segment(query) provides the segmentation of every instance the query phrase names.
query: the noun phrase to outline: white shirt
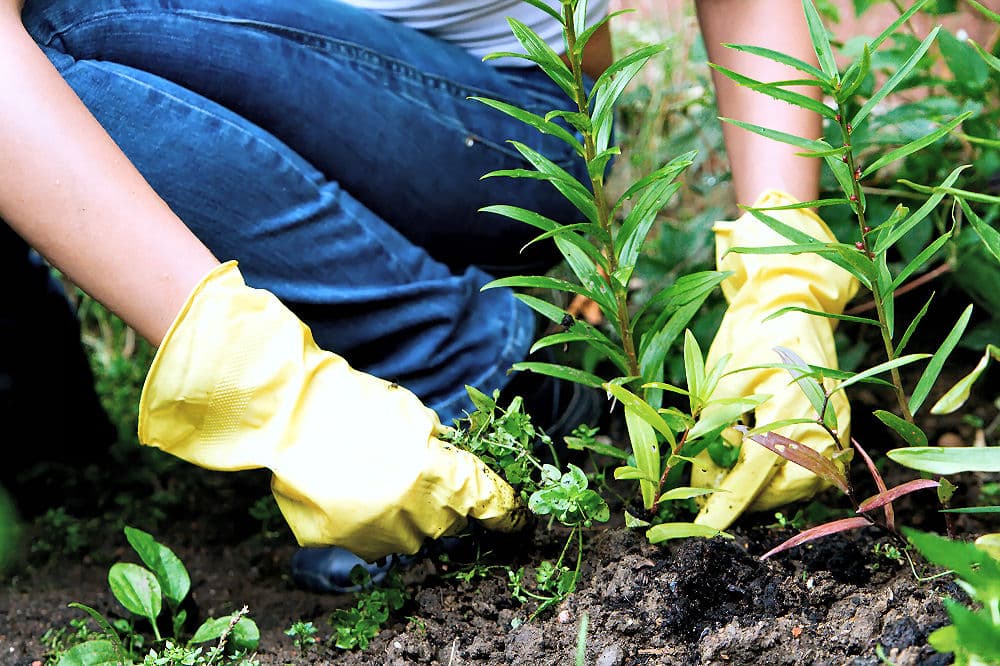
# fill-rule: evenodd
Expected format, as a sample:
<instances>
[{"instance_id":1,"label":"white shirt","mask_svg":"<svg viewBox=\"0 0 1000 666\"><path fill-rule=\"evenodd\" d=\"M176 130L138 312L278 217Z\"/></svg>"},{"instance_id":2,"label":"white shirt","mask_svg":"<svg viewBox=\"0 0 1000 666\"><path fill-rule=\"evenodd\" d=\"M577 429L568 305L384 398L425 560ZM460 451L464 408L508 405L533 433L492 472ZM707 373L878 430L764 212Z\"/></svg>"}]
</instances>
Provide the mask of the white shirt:
<instances>
[{"instance_id":1,"label":"white shirt","mask_svg":"<svg viewBox=\"0 0 1000 666\"><path fill-rule=\"evenodd\" d=\"M560 55L564 50L561 26L548 14L521 0L342 0L347 4L372 11L448 42L461 46L479 59L496 51L524 52L514 37L506 20L509 16L525 24L537 33ZM587 26L592 25L606 14L609 0L590 0L587 9ZM529 65L528 61L516 59L489 62L506 66ZM560 12L561 0L544 0L548 4Z\"/></svg>"}]
</instances>

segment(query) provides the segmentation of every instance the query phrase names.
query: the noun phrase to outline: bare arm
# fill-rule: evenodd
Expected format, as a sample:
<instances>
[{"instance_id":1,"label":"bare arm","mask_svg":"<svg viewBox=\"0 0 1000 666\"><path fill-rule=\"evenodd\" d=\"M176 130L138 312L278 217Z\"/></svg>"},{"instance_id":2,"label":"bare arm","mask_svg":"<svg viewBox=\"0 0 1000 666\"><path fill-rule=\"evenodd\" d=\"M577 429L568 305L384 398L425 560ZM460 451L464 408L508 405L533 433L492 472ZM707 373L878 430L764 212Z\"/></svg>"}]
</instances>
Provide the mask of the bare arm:
<instances>
[{"instance_id":1,"label":"bare arm","mask_svg":"<svg viewBox=\"0 0 1000 666\"><path fill-rule=\"evenodd\" d=\"M196 283L218 262L159 198L54 69L23 28L19 10L24 0L0 0L0 89L4 101L0 108L0 217L78 285L114 311L152 343L158 344Z\"/></svg>"},{"instance_id":2,"label":"bare arm","mask_svg":"<svg viewBox=\"0 0 1000 666\"><path fill-rule=\"evenodd\" d=\"M710 61L755 79L767 82L802 77L797 71L766 59L741 53L721 45L727 43L762 45L789 54L811 63L816 61L801 6L796 0L696 0L697 11ZM726 123L723 130L739 203L751 205L761 192L769 188L779 188L804 201L818 199L819 160L794 156L797 148L762 137ZM739 86L720 74L713 72L720 115L810 138L819 138L823 132L821 116ZM818 98L817 88L811 87L797 90Z\"/></svg>"}]
</instances>

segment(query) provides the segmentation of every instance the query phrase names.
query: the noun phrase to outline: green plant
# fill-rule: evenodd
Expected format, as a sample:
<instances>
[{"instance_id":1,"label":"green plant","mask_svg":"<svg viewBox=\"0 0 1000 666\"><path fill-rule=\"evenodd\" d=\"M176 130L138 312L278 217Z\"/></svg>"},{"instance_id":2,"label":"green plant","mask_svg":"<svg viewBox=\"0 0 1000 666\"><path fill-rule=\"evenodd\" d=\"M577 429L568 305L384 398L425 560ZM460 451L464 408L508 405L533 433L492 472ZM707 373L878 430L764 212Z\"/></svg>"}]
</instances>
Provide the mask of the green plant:
<instances>
[{"instance_id":1,"label":"green plant","mask_svg":"<svg viewBox=\"0 0 1000 666\"><path fill-rule=\"evenodd\" d=\"M611 510L599 493L589 487L590 481L582 469L569 463L564 472L550 440L545 434L535 429L530 416L522 411L523 403L517 396L505 410L497 404L498 391L490 397L471 387L466 388L476 409L464 419L457 421L455 429L446 436L452 444L474 453L489 466L499 472L518 491L532 513L559 523L570 530L556 562L543 561L535 569L534 586L525 585L523 569L508 572L512 596L523 602L532 599L540 603L529 620L567 597L576 587L583 555L583 532L595 522L607 522ZM607 453L620 457L625 454L615 447L597 442L594 430L584 427L576 430L572 438L575 448ZM478 560L472 568L455 576L479 576L487 570ZM543 463L537 455L547 449L553 463ZM574 543L575 563L571 566L566 563Z\"/></svg>"},{"instance_id":2,"label":"green plant","mask_svg":"<svg viewBox=\"0 0 1000 666\"><path fill-rule=\"evenodd\" d=\"M313 646L317 643L316 635L318 630L311 621L305 622L300 620L295 622L284 632L287 636L292 637L294 646L299 649L301 653L305 653Z\"/></svg>"},{"instance_id":3,"label":"green plant","mask_svg":"<svg viewBox=\"0 0 1000 666\"><path fill-rule=\"evenodd\" d=\"M130 614L128 619L112 622L93 608L74 602L69 605L85 612L99 625L101 636L75 645L58 657L60 666L100 663L190 664L244 663L244 653L255 650L259 639L259 631L255 623L246 616L248 611L245 607L233 615L205 620L184 646L177 641L188 614L181 606L190 589L190 578L181 560L167 547L142 530L125 527L126 538L146 567L129 563L115 563L108 572L109 587L116 599ZM135 627L135 616L148 620L153 634L153 647L141 662L135 662L135 652L145 647L146 639ZM163 637L158 621L165 604L170 612L170 633ZM193 645L217 640L217 645L205 652ZM225 649L227 643L235 647L236 655L226 655Z\"/></svg>"},{"instance_id":4,"label":"green plant","mask_svg":"<svg viewBox=\"0 0 1000 666\"><path fill-rule=\"evenodd\" d=\"M328 621L334 630L330 640L336 647L345 650L360 649L364 651L388 621L392 612L399 610L403 607L408 596L400 574L395 569L391 570L380 584L372 584L369 573L362 567L358 566L351 573L351 582L361 587L361 591L356 594L354 607L335 610Z\"/></svg>"},{"instance_id":5,"label":"green plant","mask_svg":"<svg viewBox=\"0 0 1000 666\"><path fill-rule=\"evenodd\" d=\"M944 604L953 624L935 630L928 638L931 645L940 652L953 652L956 665L963 666L1000 663L1000 562L983 550L974 545L951 540L932 534L906 529L905 535L928 561L949 569L957 576L959 584L980 607L976 610L969 609L957 601L945 599Z\"/></svg>"},{"instance_id":6,"label":"green plant","mask_svg":"<svg viewBox=\"0 0 1000 666\"><path fill-rule=\"evenodd\" d=\"M695 152L685 153L626 187L624 193L613 200L605 183L609 163L621 151L611 143L611 125L615 104L630 81L651 58L663 50L662 46L647 46L619 58L587 89L582 70L582 50L598 25L579 31L586 2L564 0L560 12L537 0L527 0L562 24L568 65L545 42L524 25L512 19L509 24L527 54L495 54L489 57L522 57L538 65L570 97L572 109L555 109L543 117L496 100L476 99L568 144L587 165L587 182L580 182L532 148L518 142L511 142L531 168L495 171L483 177L507 176L547 181L574 205L583 221L563 224L526 209L507 205L487 206L484 211L504 215L538 228L542 233L531 243L552 238L577 282L546 276L516 276L493 281L487 287L543 288L586 297L596 303L608 324L608 332L572 317L557 306L525 293L517 296L531 308L560 327L560 331L536 342L532 350L579 341L619 374L608 379L565 365L527 361L513 365L515 370L537 372L604 389L623 405L631 448L630 463L616 470L616 478L637 479L644 509L654 521L660 502L712 492L708 489L676 488L680 469L707 443L715 428L695 425L690 415L660 414L664 392L675 388L663 382L667 352L726 274L710 271L684 276L649 296L643 307L634 307L629 286L646 239L660 211L681 187L676 179L693 161ZM649 536L656 541L685 536L715 536L719 531L683 523L653 526ZM693 336L685 335L686 358L699 360L686 369L705 368ZM709 394L692 390L692 406L704 407ZM707 386L718 378L714 368L699 378ZM661 440L669 449L661 454Z\"/></svg>"}]
</instances>

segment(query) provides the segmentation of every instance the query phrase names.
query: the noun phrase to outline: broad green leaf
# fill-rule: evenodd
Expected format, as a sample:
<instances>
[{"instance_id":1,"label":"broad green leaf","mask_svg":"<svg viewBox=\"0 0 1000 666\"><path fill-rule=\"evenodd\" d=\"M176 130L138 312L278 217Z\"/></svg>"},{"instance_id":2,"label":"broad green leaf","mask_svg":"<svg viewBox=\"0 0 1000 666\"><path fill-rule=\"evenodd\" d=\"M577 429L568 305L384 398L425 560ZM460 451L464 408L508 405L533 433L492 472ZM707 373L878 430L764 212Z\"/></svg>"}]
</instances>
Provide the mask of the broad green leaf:
<instances>
[{"instance_id":1,"label":"broad green leaf","mask_svg":"<svg viewBox=\"0 0 1000 666\"><path fill-rule=\"evenodd\" d=\"M950 569L960 578L974 587L978 595L993 599L1000 598L1000 563L984 551L979 549L973 544L944 538L934 534L921 532L903 526L902 531L909 541L914 544L925 558L933 563Z\"/></svg>"},{"instance_id":2,"label":"broad green leaf","mask_svg":"<svg viewBox=\"0 0 1000 666\"><path fill-rule=\"evenodd\" d=\"M126 526L124 530L127 540L145 564L154 574L160 584L163 596L173 608L177 608L190 591L190 580L188 572L182 562L171 549L158 542L149 534L141 530Z\"/></svg>"},{"instance_id":3,"label":"broad green leaf","mask_svg":"<svg viewBox=\"0 0 1000 666\"><path fill-rule=\"evenodd\" d=\"M661 494L660 501L670 501L687 499L695 497L702 496L717 492L717 489L692 487L678 487Z\"/></svg>"},{"instance_id":4,"label":"broad green leaf","mask_svg":"<svg viewBox=\"0 0 1000 666\"><path fill-rule=\"evenodd\" d=\"M511 370L522 371L529 371L570 381L595 388L600 388L604 381L595 375L579 369L548 363L529 361L514 363Z\"/></svg>"},{"instance_id":5,"label":"broad green leaf","mask_svg":"<svg viewBox=\"0 0 1000 666\"><path fill-rule=\"evenodd\" d=\"M865 178L884 166L924 148L948 134L965 120L972 116L973 112L969 111L961 115L944 125L924 136L908 143L883 155L870 165L862 172L861 177Z\"/></svg>"},{"instance_id":6,"label":"broad green leaf","mask_svg":"<svg viewBox=\"0 0 1000 666\"><path fill-rule=\"evenodd\" d=\"M868 325L881 326L880 322L873 319L820 311L797 306L787 306L776 311L761 320L762 323L778 317L789 312L798 312L810 315Z\"/></svg>"},{"instance_id":7,"label":"broad green leaf","mask_svg":"<svg viewBox=\"0 0 1000 666\"><path fill-rule=\"evenodd\" d=\"M116 647L119 654L123 659L127 656L127 652L117 632L103 615L95 609L78 602L71 602L66 606L81 610L89 615L96 623L105 636L109 638L114 646Z\"/></svg>"},{"instance_id":8,"label":"broad green leaf","mask_svg":"<svg viewBox=\"0 0 1000 666\"><path fill-rule=\"evenodd\" d=\"M909 401L909 410L915 415L929 394L949 355L957 345L968 324L974 306L970 304L964 311L938 350L936 351L913 391Z\"/></svg>"},{"instance_id":9,"label":"broad green leaf","mask_svg":"<svg viewBox=\"0 0 1000 666\"><path fill-rule=\"evenodd\" d=\"M976 655L962 663L978 665L983 664L995 664L1000 662L1000 622L995 621L996 615L985 610L973 611L957 601L947 598L942 601L957 631L960 648L959 654ZM996 597L988 597L983 600L996 605Z\"/></svg>"},{"instance_id":10,"label":"broad green leaf","mask_svg":"<svg viewBox=\"0 0 1000 666\"><path fill-rule=\"evenodd\" d=\"M116 647L111 641L102 639L88 641L75 645L61 655L55 666L118 666L123 663L123 659Z\"/></svg>"},{"instance_id":11,"label":"broad green leaf","mask_svg":"<svg viewBox=\"0 0 1000 666\"><path fill-rule=\"evenodd\" d=\"M710 67L742 86L773 98L813 112L834 120L837 113L820 101L806 95L771 84L756 80L711 62Z\"/></svg>"},{"instance_id":12,"label":"broad green leaf","mask_svg":"<svg viewBox=\"0 0 1000 666\"><path fill-rule=\"evenodd\" d=\"M655 544L670 540L682 538L706 538L723 537L733 540L733 536L720 530L703 525L697 525L693 523L674 522L672 523L662 523L654 526L647 530L646 535L650 543Z\"/></svg>"},{"instance_id":13,"label":"broad green leaf","mask_svg":"<svg viewBox=\"0 0 1000 666\"><path fill-rule=\"evenodd\" d=\"M803 531L762 555L761 560L767 559L776 554L813 540L837 533L866 527L871 524L869 520L861 516L842 519L823 524Z\"/></svg>"},{"instance_id":14,"label":"broad green leaf","mask_svg":"<svg viewBox=\"0 0 1000 666\"><path fill-rule=\"evenodd\" d=\"M218 640L228 629L232 621L231 615L218 618L210 618L206 620L199 626L189 643L199 643Z\"/></svg>"},{"instance_id":15,"label":"broad green leaf","mask_svg":"<svg viewBox=\"0 0 1000 666\"><path fill-rule=\"evenodd\" d=\"M927 446L927 438L923 431L917 426L894 414L883 410L876 410L872 413L887 426L900 435L909 446L918 447L923 447Z\"/></svg>"},{"instance_id":16,"label":"broad green leaf","mask_svg":"<svg viewBox=\"0 0 1000 666\"><path fill-rule=\"evenodd\" d=\"M693 428L688 431L687 441L692 441L716 431L721 427L728 426L738 420L742 414L753 410L772 396L765 394L755 394L741 398L726 398L711 401L703 407L701 416Z\"/></svg>"},{"instance_id":17,"label":"broad green leaf","mask_svg":"<svg viewBox=\"0 0 1000 666\"><path fill-rule=\"evenodd\" d=\"M659 413L643 400L620 385L609 383L605 383L604 388L637 417L662 434L672 449L676 448L676 441L674 433ZM655 467L660 467L658 458Z\"/></svg>"},{"instance_id":18,"label":"broad green leaf","mask_svg":"<svg viewBox=\"0 0 1000 666\"><path fill-rule=\"evenodd\" d=\"M1000 472L1000 447L913 447L902 449L894 449L887 452L888 457L899 464L915 470L936 474L947 475L970 471L983 472Z\"/></svg>"},{"instance_id":19,"label":"broad green leaf","mask_svg":"<svg viewBox=\"0 0 1000 666\"><path fill-rule=\"evenodd\" d=\"M129 563L115 563L109 570L108 579L109 585L114 596L126 609L135 614L149 619L153 623L161 611L162 597L161 588L154 574L147 569L138 565Z\"/></svg>"},{"instance_id":20,"label":"broad green leaf","mask_svg":"<svg viewBox=\"0 0 1000 666\"><path fill-rule=\"evenodd\" d=\"M812 0L803 0L802 3L812 44L817 55L820 66L825 75L827 80L835 84L839 82L839 75L833 51L831 47L827 30Z\"/></svg>"},{"instance_id":21,"label":"broad green leaf","mask_svg":"<svg viewBox=\"0 0 1000 666\"><path fill-rule=\"evenodd\" d=\"M997 261L1000 262L1000 231L998 231L986 223L975 213L964 199L959 199L959 203L967 218L982 241L984 245Z\"/></svg>"},{"instance_id":22,"label":"broad green leaf","mask_svg":"<svg viewBox=\"0 0 1000 666\"><path fill-rule=\"evenodd\" d=\"M929 261L951 237L951 230L939 237L909 262L892 281L891 288L893 292L899 288L907 278Z\"/></svg>"},{"instance_id":23,"label":"broad green leaf","mask_svg":"<svg viewBox=\"0 0 1000 666\"><path fill-rule=\"evenodd\" d=\"M986 62L980 58L973 47L964 41L959 39L948 30L943 30L939 35L939 50L952 74L954 83L966 94L979 92L986 87L989 79L989 69Z\"/></svg>"},{"instance_id":24,"label":"broad green leaf","mask_svg":"<svg viewBox=\"0 0 1000 666\"><path fill-rule=\"evenodd\" d=\"M825 84L824 80L827 76L825 73L811 64L781 52L761 46L726 43L722 46L741 52L763 57L796 69L813 77Z\"/></svg>"},{"instance_id":25,"label":"broad green leaf","mask_svg":"<svg viewBox=\"0 0 1000 666\"><path fill-rule=\"evenodd\" d=\"M585 155L584 148L577 138L562 126L518 107L501 101L488 98L472 96L468 99L477 101L506 114L536 129L541 133L557 137L572 147L577 154L581 156Z\"/></svg>"},{"instance_id":26,"label":"broad green leaf","mask_svg":"<svg viewBox=\"0 0 1000 666\"><path fill-rule=\"evenodd\" d=\"M657 484L659 479L636 467L626 465L615 468L613 477L617 480L642 480L650 483Z\"/></svg>"},{"instance_id":27,"label":"broad green leaf","mask_svg":"<svg viewBox=\"0 0 1000 666\"><path fill-rule=\"evenodd\" d=\"M689 329L684 330L683 358L692 414L694 414L703 401L709 397L701 393L705 377L704 362L700 348L696 339Z\"/></svg>"},{"instance_id":28,"label":"broad green leaf","mask_svg":"<svg viewBox=\"0 0 1000 666\"><path fill-rule=\"evenodd\" d=\"M880 89L871 96L852 118L851 123L854 127L859 127L861 123L884 98L896 88L917 64L929 48L937 36L941 26L935 26L928 35L907 60L886 82Z\"/></svg>"},{"instance_id":29,"label":"broad green leaf","mask_svg":"<svg viewBox=\"0 0 1000 666\"><path fill-rule=\"evenodd\" d=\"M993 345L987 345L985 353L974 369L960 380L940 398L930 410L932 414L948 414L957 410L967 401L972 386L988 366L991 358L1000 361L1000 347Z\"/></svg>"},{"instance_id":30,"label":"broad green leaf","mask_svg":"<svg viewBox=\"0 0 1000 666\"><path fill-rule=\"evenodd\" d=\"M649 477L658 479L660 472L660 459L659 448L655 432L651 426L631 409L626 406L625 411L626 425L637 466ZM644 506L648 510L652 509L655 498L657 484L650 481L641 479L639 483Z\"/></svg>"},{"instance_id":31,"label":"broad green leaf","mask_svg":"<svg viewBox=\"0 0 1000 666\"><path fill-rule=\"evenodd\" d=\"M884 233L880 233L874 245L873 251L876 255L882 253L894 244L920 222L938 205L946 193L936 191L923 205L903 221L898 224L886 229ZM968 166L960 166L952 171L942 183L942 187L948 187L954 183L958 177Z\"/></svg>"},{"instance_id":32,"label":"broad green leaf","mask_svg":"<svg viewBox=\"0 0 1000 666\"><path fill-rule=\"evenodd\" d=\"M854 374L849 378L839 383L832 393L836 391L843 390L852 385L874 376L898 367L905 365L930 357L930 354L922 353L912 354L881 363L863 371Z\"/></svg>"},{"instance_id":33,"label":"broad green leaf","mask_svg":"<svg viewBox=\"0 0 1000 666\"><path fill-rule=\"evenodd\" d=\"M896 348L896 354L901 355L915 331L917 327L928 311L930 304L934 297L936 292L932 292L920 310L908 326Z\"/></svg>"}]
</instances>

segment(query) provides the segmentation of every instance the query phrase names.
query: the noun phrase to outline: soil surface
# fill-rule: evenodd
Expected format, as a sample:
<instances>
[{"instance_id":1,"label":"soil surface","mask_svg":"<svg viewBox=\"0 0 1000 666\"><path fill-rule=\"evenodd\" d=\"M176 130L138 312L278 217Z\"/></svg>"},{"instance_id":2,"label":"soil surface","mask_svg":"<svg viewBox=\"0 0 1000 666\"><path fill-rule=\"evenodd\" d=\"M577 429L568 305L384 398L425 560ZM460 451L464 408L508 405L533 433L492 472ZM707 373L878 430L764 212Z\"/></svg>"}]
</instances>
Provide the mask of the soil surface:
<instances>
[{"instance_id":1,"label":"soil surface","mask_svg":"<svg viewBox=\"0 0 1000 666\"><path fill-rule=\"evenodd\" d=\"M588 618L584 664L598 666L701 664L881 664L879 652L895 666L951 664L950 656L937 654L927 643L928 633L948 622L940 599L965 597L949 576L920 581L904 558L897 562L875 552L875 544L892 544L891 537L872 528L818 540L761 562L759 556L796 532L776 526L773 515L746 516L731 531L736 539L686 540L651 546L641 534L614 523L589 531L578 589L562 604L527 622L538 604L515 601L508 586L508 570L526 567L526 581L540 561L557 559L565 535L542 524L525 534L464 539L448 558L424 557L406 571L407 602L366 650L346 652L330 646L328 618L335 609L353 605L354 595L318 594L296 588L287 571L295 547L285 528L264 526L246 510L269 490L263 473L220 474L178 465L137 483L123 471L121 481L138 501L123 504L118 515L104 508L99 518L78 521L75 545L53 526L29 528L26 562L0 583L0 665L25 666L47 658L42 634L83 615L66 604L77 600L113 617L124 612L108 590L107 574L110 563L136 560L116 522L127 522L151 532L180 556L192 577L189 632L205 617L229 614L246 604L262 632L257 658L261 664L441 664L514 664L521 666L574 664L583 617ZM52 473L21 487L20 492L33 491L35 513L59 505L80 516L110 482L106 474L94 477L98 486L87 490L87 474L73 470L65 487ZM998 407L985 400L959 415L922 423L932 443L972 445L996 424ZM855 434L877 461L887 449L899 446L870 412L886 405L886 396L862 390L854 395ZM947 528L931 491L921 491L895 502L897 523L944 534ZM997 503L980 495L985 484L1000 481L1000 475L966 475L950 479L959 485L952 506ZM961 515L951 527L960 539L1000 530L996 516ZM283 632L298 620L314 622L322 642L302 653ZM949 365L956 379L975 363L980 352L959 353ZM854 478L862 497L875 493L873 486L855 460ZM886 473L890 486L918 475L889 464ZM827 507L847 507L845 499L830 492L819 498ZM995 375L976 392L986 397L1000 394ZM479 575L459 577L479 550ZM924 576L938 572L917 561L916 572Z\"/></svg>"}]
</instances>

